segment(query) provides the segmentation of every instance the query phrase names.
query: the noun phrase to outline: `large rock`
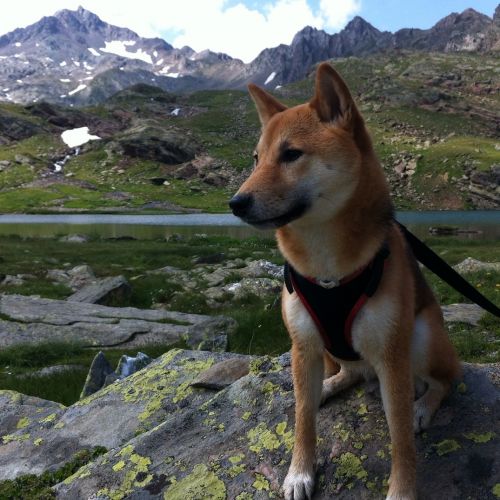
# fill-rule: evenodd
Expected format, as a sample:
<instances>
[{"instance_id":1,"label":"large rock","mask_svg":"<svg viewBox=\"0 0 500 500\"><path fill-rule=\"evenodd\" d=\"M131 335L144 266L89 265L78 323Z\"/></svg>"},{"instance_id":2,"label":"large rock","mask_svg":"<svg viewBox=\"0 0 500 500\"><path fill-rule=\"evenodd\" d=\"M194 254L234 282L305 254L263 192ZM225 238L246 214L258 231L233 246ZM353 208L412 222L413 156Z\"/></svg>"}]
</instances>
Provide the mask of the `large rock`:
<instances>
[{"instance_id":1,"label":"large rock","mask_svg":"<svg viewBox=\"0 0 500 500\"><path fill-rule=\"evenodd\" d=\"M191 348L198 349L202 345L207 350L212 344L221 346L220 337L226 338L236 327L236 322L230 318L222 316L210 316L182 313L163 310L146 310L127 307L123 308L109 307L101 305L48 299L18 295L0 295L0 331L0 346L5 347L21 343L37 343L45 341L73 341L84 345L104 348L116 346L127 347L135 347L153 343L174 344L184 340Z\"/></svg>"},{"instance_id":2,"label":"large rock","mask_svg":"<svg viewBox=\"0 0 500 500\"><path fill-rule=\"evenodd\" d=\"M124 276L115 276L96 279L89 283L67 298L68 301L75 302L80 302L105 305L123 302L130 297L132 290L129 283Z\"/></svg>"},{"instance_id":3,"label":"large rock","mask_svg":"<svg viewBox=\"0 0 500 500\"><path fill-rule=\"evenodd\" d=\"M37 473L60 466L81 448L103 445L110 450L55 487L57 497L64 499L110 498L223 499L264 499L278 496L290 460L293 443L294 402L288 356L250 360L250 372L219 392L189 385L206 369L232 357L246 358L239 355L184 351L172 351L144 369L110 386L66 409L49 409L42 400L20 408L21 397L9 392L0 394L7 403L2 408L11 415L9 431L0 447L0 474L4 479L30 472ZM462 382L456 386L437 414L430 429L417 437L419 497L431 500L472 498L493 499L500 465L498 434L500 366L465 365ZM389 439L377 382L365 382L337 396L318 412L318 463L316 499L382 499L390 468ZM26 418L18 430L13 414ZM0 417L0 433L4 433L4 419Z\"/></svg>"},{"instance_id":4,"label":"large rock","mask_svg":"<svg viewBox=\"0 0 500 500\"><path fill-rule=\"evenodd\" d=\"M140 158L154 160L168 164L179 164L194 159L196 150L193 144L193 140L185 135L173 130L169 130L153 122L139 122L138 124L124 132L118 142L124 153L127 155Z\"/></svg>"}]
</instances>

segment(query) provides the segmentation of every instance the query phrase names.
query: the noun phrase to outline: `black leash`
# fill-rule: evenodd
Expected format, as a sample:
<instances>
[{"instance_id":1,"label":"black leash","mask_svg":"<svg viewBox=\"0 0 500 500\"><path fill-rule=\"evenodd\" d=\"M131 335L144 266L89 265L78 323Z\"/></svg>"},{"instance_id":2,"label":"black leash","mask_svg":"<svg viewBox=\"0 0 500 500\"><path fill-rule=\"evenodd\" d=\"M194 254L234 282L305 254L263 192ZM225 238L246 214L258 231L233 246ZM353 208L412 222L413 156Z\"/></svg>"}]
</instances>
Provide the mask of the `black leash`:
<instances>
[{"instance_id":1,"label":"black leash","mask_svg":"<svg viewBox=\"0 0 500 500\"><path fill-rule=\"evenodd\" d=\"M447 263L425 244L400 223L396 221L403 233L416 259L424 265L431 271L451 286L460 293L490 313L500 318L500 309L483 295L451 267Z\"/></svg>"}]
</instances>

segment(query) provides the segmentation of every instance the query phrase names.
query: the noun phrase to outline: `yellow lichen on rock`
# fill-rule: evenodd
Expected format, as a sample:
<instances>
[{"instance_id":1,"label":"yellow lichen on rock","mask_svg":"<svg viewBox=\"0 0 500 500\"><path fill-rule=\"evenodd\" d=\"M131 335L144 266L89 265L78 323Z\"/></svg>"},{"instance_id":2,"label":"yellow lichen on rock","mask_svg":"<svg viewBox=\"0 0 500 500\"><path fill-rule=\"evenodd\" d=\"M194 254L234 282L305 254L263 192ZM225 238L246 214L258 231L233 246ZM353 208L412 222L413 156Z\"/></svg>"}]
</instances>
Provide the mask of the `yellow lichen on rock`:
<instances>
[{"instance_id":1,"label":"yellow lichen on rock","mask_svg":"<svg viewBox=\"0 0 500 500\"><path fill-rule=\"evenodd\" d=\"M203 500L209 498L215 500L226 500L226 488L224 482L213 472L209 470L205 464L199 464L194 467L193 472L182 479L174 483L164 492L164 500Z\"/></svg>"}]
</instances>

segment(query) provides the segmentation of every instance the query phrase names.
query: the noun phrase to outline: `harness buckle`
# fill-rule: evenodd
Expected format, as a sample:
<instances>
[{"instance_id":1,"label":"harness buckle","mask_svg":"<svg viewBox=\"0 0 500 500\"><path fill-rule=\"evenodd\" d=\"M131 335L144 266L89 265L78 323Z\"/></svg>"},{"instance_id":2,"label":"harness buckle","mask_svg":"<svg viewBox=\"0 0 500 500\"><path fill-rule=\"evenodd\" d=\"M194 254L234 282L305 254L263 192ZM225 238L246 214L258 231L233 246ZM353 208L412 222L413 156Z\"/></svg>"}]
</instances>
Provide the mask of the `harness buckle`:
<instances>
[{"instance_id":1,"label":"harness buckle","mask_svg":"<svg viewBox=\"0 0 500 500\"><path fill-rule=\"evenodd\" d=\"M340 284L340 280L333 279L331 280L317 280L317 284L326 289L331 289L339 286Z\"/></svg>"}]
</instances>

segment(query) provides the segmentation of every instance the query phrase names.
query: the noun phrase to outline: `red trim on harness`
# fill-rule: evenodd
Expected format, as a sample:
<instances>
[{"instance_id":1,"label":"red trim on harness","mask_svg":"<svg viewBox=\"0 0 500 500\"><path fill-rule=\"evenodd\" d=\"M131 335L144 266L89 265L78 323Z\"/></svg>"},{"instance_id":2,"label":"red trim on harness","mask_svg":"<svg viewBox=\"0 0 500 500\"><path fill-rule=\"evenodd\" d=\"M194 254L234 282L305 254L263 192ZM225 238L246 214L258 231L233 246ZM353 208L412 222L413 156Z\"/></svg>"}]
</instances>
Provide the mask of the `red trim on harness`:
<instances>
[{"instance_id":1,"label":"red trim on harness","mask_svg":"<svg viewBox=\"0 0 500 500\"><path fill-rule=\"evenodd\" d=\"M344 337L350 347L353 347L352 342L352 325L354 320L356 316L360 310L364 305L368 299L368 295L363 294L358 300L350 311L348 316L344 324Z\"/></svg>"},{"instance_id":2,"label":"red trim on harness","mask_svg":"<svg viewBox=\"0 0 500 500\"><path fill-rule=\"evenodd\" d=\"M294 291L296 292L300 299L302 303L307 310L314 322L319 331L324 343L326 348L330 351L332 349L332 345L329 337L325 331L323 326L321 322L307 300L305 298L296 283L291 273L290 277Z\"/></svg>"}]
</instances>

